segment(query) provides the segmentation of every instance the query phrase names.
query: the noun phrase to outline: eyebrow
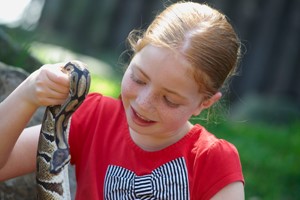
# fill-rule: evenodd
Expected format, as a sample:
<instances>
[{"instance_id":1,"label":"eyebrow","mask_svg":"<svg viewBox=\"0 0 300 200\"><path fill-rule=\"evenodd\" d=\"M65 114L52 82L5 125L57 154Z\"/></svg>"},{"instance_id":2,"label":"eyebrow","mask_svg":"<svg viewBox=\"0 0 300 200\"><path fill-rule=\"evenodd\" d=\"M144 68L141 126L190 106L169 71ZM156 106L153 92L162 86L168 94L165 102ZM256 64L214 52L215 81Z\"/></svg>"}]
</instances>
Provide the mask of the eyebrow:
<instances>
[{"instance_id":1,"label":"eyebrow","mask_svg":"<svg viewBox=\"0 0 300 200\"><path fill-rule=\"evenodd\" d=\"M162 89L168 92L169 93L176 95L184 100L187 100L187 98L178 93L177 92L164 87ZM137 70L144 76L149 80L151 80L150 78L138 65L134 64L133 66L133 70Z\"/></svg>"},{"instance_id":2,"label":"eyebrow","mask_svg":"<svg viewBox=\"0 0 300 200\"><path fill-rule=\"evenodd\" d=\"M137 70L144 76L149 80L150 80L150 78L138 65L134 64L133 65L133 71Z\"/></svg>"},{"instance_id":3,"label":"eyebrow","mask_svg":"<svg viewBox=\"0 0 300 200\"><path fill-rule=\"evenodd\" d=\"M184 101L188 99L175 91L165 88L162 89L166 91L167 91L167 92L175 95L183 99Z\"/></svg>"}]
</instances>

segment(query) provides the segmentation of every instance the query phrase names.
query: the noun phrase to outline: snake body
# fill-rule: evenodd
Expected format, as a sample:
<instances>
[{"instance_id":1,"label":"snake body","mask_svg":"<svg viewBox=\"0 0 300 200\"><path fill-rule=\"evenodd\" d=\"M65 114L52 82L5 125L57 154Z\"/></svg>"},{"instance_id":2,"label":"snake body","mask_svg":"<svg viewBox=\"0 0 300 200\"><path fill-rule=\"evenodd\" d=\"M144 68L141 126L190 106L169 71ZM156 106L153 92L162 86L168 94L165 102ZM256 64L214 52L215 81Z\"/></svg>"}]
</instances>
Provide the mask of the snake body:
<instances>
[{"instance_id":1,"label":"snake body","mask_svg":"<svg viewBox=\"0 0 300 200\"><path fill-rule=\"evenodd\" d=\"M71 61L64 66L62 70L63 72L68 74L70 78L70 85L69 96L63 105L48 106L45 111L39 138L37 154L37 169L36 173L37 189L37 199L42 200L66 200L71 199L70 192L68 174L68 165L70 160L68 140L70 120L71 116L74 112L81 104L85 98L88 92L90 84L90 75L84 64L78 61Z\"/></svg>"}]
</instances>

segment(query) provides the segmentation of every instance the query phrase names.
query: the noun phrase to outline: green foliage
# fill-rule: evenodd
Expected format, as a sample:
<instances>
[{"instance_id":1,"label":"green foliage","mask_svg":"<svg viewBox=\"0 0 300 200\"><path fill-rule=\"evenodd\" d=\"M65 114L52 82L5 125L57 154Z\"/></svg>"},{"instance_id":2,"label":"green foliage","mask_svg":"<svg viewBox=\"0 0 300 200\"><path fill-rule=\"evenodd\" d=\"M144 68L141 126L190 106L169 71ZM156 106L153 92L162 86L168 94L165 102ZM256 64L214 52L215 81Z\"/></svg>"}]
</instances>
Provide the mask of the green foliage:
<instances>
[{"instance_id":1,"label":"green foliage","mask_svg":"<svg viewBox=\"0 0 300 200\"><path fill-rule=\"evenodd\" d=\"M220 138L223 138L232 143L236 146L239 152L246 184L245 187L246 199L271 200L290 200L300 198L300 158L300 121L284 125L277 126L265 124L251 124L244 122L243 123L223 122L219 124L204 124L200 121L197 123L202 123L210 131Z\"/></svg>"},{"instance_id":2,"label":"green foliage","mask_svg":"<svg viewBox=\"0 0 300 200\"><path fill-rule=\"evenodd\" d=\"M31 45L31 40L29 39L24 39L27 37L29 33L22 31L18 29L11 29L0 26L0 61L9 65L23 68L24 70L28 72L32 72L42 65L40 61L35 58L31 56L31 54L29 50Z\"/></svg>"},{"instance_id":3,"label":"green foliage","mask_svg":"<svg viewBox=\"0 0 300 200\"><path fill-rule=\"evenodd\" d=\"M107 96L111 96L116 98L119 96L120 92L120 85L116 79L115 80L102 78L102 77L94 75L92 75L91 78L91 83L90 92L98 92L102 94Z\"/></svg>"}]
</instances>

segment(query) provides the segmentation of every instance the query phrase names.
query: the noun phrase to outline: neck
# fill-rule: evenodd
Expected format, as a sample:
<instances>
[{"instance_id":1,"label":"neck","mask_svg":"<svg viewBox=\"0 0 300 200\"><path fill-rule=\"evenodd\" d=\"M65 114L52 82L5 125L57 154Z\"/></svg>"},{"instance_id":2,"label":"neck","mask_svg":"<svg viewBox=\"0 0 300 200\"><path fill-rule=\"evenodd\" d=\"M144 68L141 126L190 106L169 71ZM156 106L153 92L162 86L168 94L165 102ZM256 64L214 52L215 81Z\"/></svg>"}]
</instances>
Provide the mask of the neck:
<instances>
[{"instance_id":1,"label":"neck","mask_svg":"<svg viewBox=\"0 0 300 200\"><path fill-rule=\"evenodd\" d=\"M190 131L193 126L190 122L188 122L179 129L174 132L165 134L157 135L143 135L136 132L130 128L130 135L135 144L141 148L142 149L146 151L152 152L161 150L177 142L181 139Z\"/></svg>"}]
</instances>

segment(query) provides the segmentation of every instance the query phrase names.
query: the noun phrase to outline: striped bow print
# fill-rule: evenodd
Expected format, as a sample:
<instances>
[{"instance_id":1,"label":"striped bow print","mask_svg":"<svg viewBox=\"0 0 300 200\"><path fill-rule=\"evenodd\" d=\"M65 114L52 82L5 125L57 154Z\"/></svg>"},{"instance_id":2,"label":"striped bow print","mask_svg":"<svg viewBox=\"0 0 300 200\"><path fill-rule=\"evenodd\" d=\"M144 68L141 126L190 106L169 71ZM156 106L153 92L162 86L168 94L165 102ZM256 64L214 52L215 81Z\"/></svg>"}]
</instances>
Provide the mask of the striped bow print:
<instances>
[{"instance_id":1,"label":"striped bow print","mask_svg":"<svg viewBox=\"0 0 300 200\"><path fill-rule=\"evenodd\" d=\"M118 166L110 165L108 168L105 179L105 200L137 200L141 199L146 200L166 200L170 199L174 200L178 199L183 200L189 200L188 177L187 170L184 158L179 158L165 164L154 170L149 174L141 176L138 176L133 172L127 169Z\"/></svg>"}]
</instances>

